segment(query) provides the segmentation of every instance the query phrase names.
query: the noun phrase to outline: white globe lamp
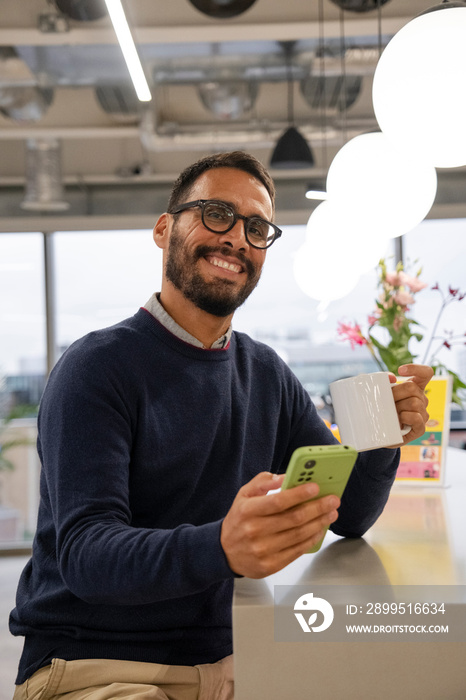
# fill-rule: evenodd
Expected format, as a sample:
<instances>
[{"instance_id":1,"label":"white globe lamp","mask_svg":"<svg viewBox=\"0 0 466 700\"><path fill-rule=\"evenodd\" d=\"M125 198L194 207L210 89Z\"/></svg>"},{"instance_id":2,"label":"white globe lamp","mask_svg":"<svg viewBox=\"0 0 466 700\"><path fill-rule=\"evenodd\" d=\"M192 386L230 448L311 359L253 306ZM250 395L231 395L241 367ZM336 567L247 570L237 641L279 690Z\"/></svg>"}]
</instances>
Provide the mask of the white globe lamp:
<instances>
[{"instance_id":1,"label":"white globe lamp","mask_svg":"<svg viewBox=\"0 0 466 700\"><path fill-rule=\"evenodd\" d=\"M413 229L426 217L434 202L437 189L437 174L435 168L417 160L395 147L383 132L376 132L359 135L347 142L336 155L329 168L327 179L327 190L328 200L338 201L348 217L363 231L367 234L385 239L399 236Z\"/></svg>"},{"instance_id":2,"label":"white globe lamp","mask_svg":"<svg viewBox=\"0 0 466 700\"><path fill-rule=\"evenodd\" d=\"M464 125L466 114L466 92L464 85L466 58L466 2L446 1L431 8L406 24L390 41L383 52L376 68L373 83L373 104L376 117L381 130L401 150L413 153L416 158L438 168L452 168L466 165L466 132Z\"/></svg>"},{"instance_id":3,"label":"white globe lamp","mask_svg":"<svg viewBox=\"0 0 466 700\"><path fill-rule=\"evenodd\" d=\"M312 245L306 243L296 251L293 266L294 277L299 288L308 296L318 301L329 302L342 298L353 290L359 279L359 275L350 269L343 269L332 257L329 250L324 254L318 253Z\"/></svg>"},{"instance_id":4,"label":"white globe lamp","mask_svg":"<svg viewBox=\"0 0 466 700\"><path fill-rule=\"evenodd\" d=\"M389 239L376 232L370 227L362 227L357 217L337 200L327 200L318 206L314 211L308 221L306 229L306 241L324 256L330 255L334 264L340 264L343 269L343 277L347 276L351 270L360 275L376 266L381 257L385 255Z\"/></svg>"},{"instance_id":5,"label":"white globe lamp","mask_svg":"<svg viewBox=\"0 0 466 700\"><path fill-rule=\"evenodd\" d=\"M378 261L385 251L386 243L382 246L380 240L375 237L367 239L358 226L354 225L338 204L331 201L325 201L316 208L310 217L307 226L305 244L295 253L294 266L295 280L302 291L313 299L328 302L344 297L355 288L361 275L371 267L375 267Z\"/></svg>"}]
</instances>

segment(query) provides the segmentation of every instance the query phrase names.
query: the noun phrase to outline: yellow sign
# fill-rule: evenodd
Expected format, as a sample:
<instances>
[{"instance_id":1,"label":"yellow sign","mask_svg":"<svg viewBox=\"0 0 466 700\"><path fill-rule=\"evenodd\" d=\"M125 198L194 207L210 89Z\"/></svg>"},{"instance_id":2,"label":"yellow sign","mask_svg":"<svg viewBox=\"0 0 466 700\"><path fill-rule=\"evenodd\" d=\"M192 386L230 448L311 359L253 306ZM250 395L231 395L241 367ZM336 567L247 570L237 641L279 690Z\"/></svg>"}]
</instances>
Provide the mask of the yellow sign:
<instances>
[{"instance_id":1,"label":"yellow sign","mask_svg":"<svg viewBox=\"0 0 466 700\"><path fill-rule=\"evenodd\" d=\"M401 448L401 459L397 474L397 481L421 482L425 484L436 484L443 483L444 475L445 457L449 439L450 421L450 407L452 387L452 376L434 376L427 386L425 391L429 400L428 411L430 417L426 427L426 431L424 435Z\"/></svg>"}]
</instances>

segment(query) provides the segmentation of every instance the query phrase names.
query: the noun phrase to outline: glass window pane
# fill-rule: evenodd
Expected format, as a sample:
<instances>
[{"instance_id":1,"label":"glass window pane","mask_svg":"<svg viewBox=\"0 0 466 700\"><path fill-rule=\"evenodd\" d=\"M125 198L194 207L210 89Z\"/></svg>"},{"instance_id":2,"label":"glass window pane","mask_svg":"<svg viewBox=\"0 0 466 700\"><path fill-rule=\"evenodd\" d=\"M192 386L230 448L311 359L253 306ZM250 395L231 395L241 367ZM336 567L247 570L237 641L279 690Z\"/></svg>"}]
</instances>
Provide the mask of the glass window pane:
<instances>
[{"instance_id":1,"label":"glass window pane","mask_svg":"<svg viewBox=\"0 0 466 700\"><path fill-rule=\"evenodd\" d=\"M435 333L439 337L429 345L429 341L443 303L443 298L452 298L449 294L449 287L466 292L466 273L465 269L466 251L466 219L450 219L446 220L428 220L406 235L403 240L405 261L416 269L422 267L421 279L429 286L416 295L416 302L413 310L416 319L421 325L420 331L425 337L418 347L420 361L427 362L437 360L445 364L448 368L460 374L462 381L466 381L466 298L461 302L454 300L447 303ZM458 337L450 343L450 350L443 344L444 339L449 340L451 334ZM440 291L431 288L437 283Z\"/></svg>"},{"instance_id":2,"label":"glass window pane","mask_svg":"<svg viewBox=\"0 0 466 700\"><path fill-rule=\"evenodd\" d=\"M0 547L4 548L20 541L29 540L35 528L38 494L39 465L35 447L36 431L35 411L45 382L46 352L44 284L43 271L43 238L41 233L17 234L0 234L0 417L2 421L0 428ZM20 442L14 446L9 445L10 441Z\"/></svg>"},{"instance_id":3,"label":"glass window pane","mask_svg":"<svg viewBox=\"0 0 466 700\"><path fill-rule=\"evenodd\" d=\"M56 272L57 321L57 341L59 354L74 341L92 330L108 326L134 314L149 298L153 293L161 289L162 252L153 242L152 231L138 231L128 231L57 233L54 237L54 253Z\"/></svg>"}]
</instances>

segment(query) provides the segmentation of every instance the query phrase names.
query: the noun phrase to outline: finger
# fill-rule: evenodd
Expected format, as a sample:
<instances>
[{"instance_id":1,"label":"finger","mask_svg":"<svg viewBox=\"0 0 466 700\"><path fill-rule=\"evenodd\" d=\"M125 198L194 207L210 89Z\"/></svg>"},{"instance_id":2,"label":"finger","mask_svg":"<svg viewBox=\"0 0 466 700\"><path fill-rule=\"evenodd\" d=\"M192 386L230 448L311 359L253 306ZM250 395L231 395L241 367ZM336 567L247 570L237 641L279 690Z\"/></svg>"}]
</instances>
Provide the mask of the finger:
<instances>
[{"instance_id":1,"label":"finger","mask_svg":"<svg viewBox=\"0 0 466 700\"><path fill-rule=\"evenodd\" d=\"M319 493L319 486L315 482L304 484L268 495L265 499L261 499L249 505L256 511L257 515L266 516L270 516L276 514L281 514L285 511L290 510L317 497Z\"/></svg>"},{"instance_id":2,"label":"finger","mask_svg":"<svg viewBox=\"0 0 466 700\"><path fill-rule=\"evenodd\" d=\"M324 537L326 531L331 524L337 520L339 515L337 510L333 510L316 520L306 526L294 531L293 534L293 539L288 538L288 544L280 551L288 555L291 552L295 552L298 548L300 554L306 553L310 548Z\"/></svg>"},{"instance_id":3,"label":"finger","mask_svg":"<svg viewBox=\"0 0 466 700\"><path fill-rule=\"evenodd\" d=\"M277 513L268 516L266 522L262 519L256 520L257 527L265 527L267 532L271 534L286 533L290 531L294 531L307 526L311 523L317 521L321 518L327 517L329 513L336 511L340 504L340 499L336 496L330 495L323 498L318 498L302 503L287 510Z\"/></svg>"},{"instance_id":4,"label":"finger","mask_svg":"<svg viewBox=\"0 0 466 700\"><path fill-rule=\"evenodd\" d=\"M427 397L422 389L411 381L409 381L403 384L400 384L393 388L393 394L396 406L398 411L403 410L417 410L421 411L425 410L429 402Z\"/></svg>"},{"instance_id":5,"label":"finger","mask_svg":"<svg viewBox=\"0 0 466 700\"><path fill-rule=\"evenodd\" d=\"M241 488L238 493L247 498L267 495L266 494L270 491L281 488L285 475L283 474L273 474L269 472L260 472Z\"/></svg>"},{"instance_id":6,"label":"finger","mask_svg":"<svg viewBox=\"0 0 466 700\"><path fill-rule=\"evenodd\" d=\"M403 436L405 442L409 442L418 437L420 437L426 432L426 424L430 416L425 412L421 413L417 412L410 412L406 411L401 414L401 420L403 424L411 427L411 431Z\"/></svg>"},{"instance_id":7,"label":"finger","mask_svg":"<svg viewBox=\"0 0 466 700\"><path fill-rule=\"evenodd\" d=\"M302 526L280 533L271 535L256 542L253 548L254 550L255 568L256 572L253 578L260 578L271 574L282 569L301 555L307 552L318 542L322 539L328 526L338 518L338 510L333 510Z\"/></svg>"},{"instance_id":8,"label":"finger","mask_svg":"<svg viewBox=\"0 0 466 700\"><path fill-rule=\"evenodd\" d=\"M282 512L311 499L316 498L319 492L319 486L315 483L304 484L282 491L274 492L282 485L285 475L276 475L265 472L261 472L239 490L235 502L241 504L241 511L245 517L262 516L267 516Z\"/></svg>"},{"instance_id":9,"label":"finger","mask_svg":"<svg viewBox=\"0 0 466 700\"><path fill-rule=\"evenodd\" d=\"M428 402L428 398L420 388L412 382L406 382L405 384L399 385L393 389L397 413L400 421L400 425L413 425L412 421L412 416L407 414L415 414L415 424L421 429L421 423L424 431L425 429L425 424L429 419L429 415L427 411Z\"/></svg>"},{"instance_id":10,"label":"finger","mask_svg":"<svg viewBox=\"0 0 466 700\"><path fill-rule=\"evenodd\" d=\"M425 388L432 377L434 373L431 367L427 365L411 364L404 364L397 369L400 376L409 376L411 380L423 389Z\"/></svg>"}]
</instances>

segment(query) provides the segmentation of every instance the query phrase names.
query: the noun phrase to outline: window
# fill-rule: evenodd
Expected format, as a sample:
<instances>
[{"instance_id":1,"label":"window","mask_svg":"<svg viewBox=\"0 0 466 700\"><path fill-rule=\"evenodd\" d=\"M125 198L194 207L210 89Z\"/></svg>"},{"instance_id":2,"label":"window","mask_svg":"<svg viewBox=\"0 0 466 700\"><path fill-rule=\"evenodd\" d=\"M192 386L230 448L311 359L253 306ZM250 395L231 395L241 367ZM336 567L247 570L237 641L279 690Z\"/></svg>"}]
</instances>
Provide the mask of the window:
<instances>
[{"instance_id":1,"label":"window","mask_svg":"<svg viewBox=\"0 0 466 700\"><path fill-rule=\"evenodd\" d=\"M403 238L404 257L408 265L412 263L415 269L422 265L421 279L429 286L416 296L416 303L413 309L415 319L421 324L420 332L424 334L424 340L419 345L419 361L429 361L436 349L442 346L442 339L434 341L428 350L427 344L440 308L442 297L440 293L432 288L437 282L442 291L448 294L448 287L459 288L462 292L466 292L466 275L465 271L466 249L466 219L450 219L446 220L427 220ZM466 299L460 303L456 301L448 305L437 329L437 335L444 336L451 332L463 336L466 332ZM449 351L444 345L436 357L450 369L458 373L466 382L466 335L461 343L453 346Z\"/></svg>"},{"instance_id":2,"label":"window","mask_svg":"<svg viewBox=\"0 0 466 700\"><path fill-rule=\"evenodd\" d=\"M54 236L54 252L56 275L57 338L59 354L74 341L92 330L108 326L134 314L161 286L162 252L154 243L151 231L121 231L58 233Z\"/></svg>"},{"instance_id":3,"label":"window","mask_svg":"<svg viewBox=\"0 0 466 700\"><path fill-rule=\"evenodd\" d=\"M37 406L45 380L45 314L43 260L43 239L40 233L24 234L0 234L0 418L7 421L0 425L0 545L29 539L35 526L39 467L35 446L36 430L35 411L27 409L24 417L12 419L15 411L20 417L25 406ZM19 441L15 447L4 446L11 441ZM10 464L14 464L14 470L9 469Z\"/></svg>"}]
</instances>

